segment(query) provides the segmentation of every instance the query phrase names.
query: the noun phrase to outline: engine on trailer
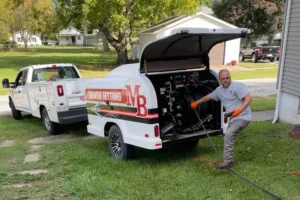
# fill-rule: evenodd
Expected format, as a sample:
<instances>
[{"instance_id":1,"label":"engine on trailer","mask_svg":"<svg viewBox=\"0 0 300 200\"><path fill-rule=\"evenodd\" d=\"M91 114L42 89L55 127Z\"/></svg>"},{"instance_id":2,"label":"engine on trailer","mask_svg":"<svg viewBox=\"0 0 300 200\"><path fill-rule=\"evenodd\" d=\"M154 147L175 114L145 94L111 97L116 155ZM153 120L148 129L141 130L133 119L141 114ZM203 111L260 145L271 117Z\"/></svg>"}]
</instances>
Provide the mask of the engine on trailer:
<instances>
[{"instance_id":1,"label":"engine on trailer","mask_svg":"<svg viewBox=\"0 0 300 200\"><path fill-rule=\"evenodd\" d=\"M202 120L201 123L196 115L195 110L190 107L191 102L198 100L202 97L213 91L217 86L216 81L200 80L199 76L199 72L193 72L191 73L179 74L171 75L164 81L164 85L160 89L160 101L160 124L162 128L161 131L162 136L169 134L175 135L182 134L188 134L193 132L198 131L203 129L202 122L205 127L209 126L210 122L213 118L212 112L213 108L213 102L206 102L199 105L196 109L196 111Z\"/></svg>"}]
</instances>

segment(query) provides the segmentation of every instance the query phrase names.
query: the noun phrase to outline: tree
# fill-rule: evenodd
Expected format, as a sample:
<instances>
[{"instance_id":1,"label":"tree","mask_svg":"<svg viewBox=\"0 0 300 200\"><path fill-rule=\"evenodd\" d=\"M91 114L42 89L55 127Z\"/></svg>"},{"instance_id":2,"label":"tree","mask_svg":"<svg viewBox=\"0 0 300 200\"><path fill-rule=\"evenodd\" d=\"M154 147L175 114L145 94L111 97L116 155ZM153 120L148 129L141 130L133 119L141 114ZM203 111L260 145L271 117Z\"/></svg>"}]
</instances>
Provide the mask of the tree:
<instances>
[{"instance_id":1,"label":"tree","mask_svg":"<svg viewBox=\"0 0 300 200\"><path fill-rule=\"evenodd\" d=\"M8 0L1 0L0 3L0 41L7 41L10 33L10 28L9 28L13 22L13 18L11 18L12 12L13 12L12 7L12 5L10 1Z\"/></svg>"},{"instance_id":2,"label":"tree","mask_svg":"<svg viewBox=\"0 0 300 200\"><path fill-rule=\"evenodd\" d=\"M178 0L174 1L166 0L91 0L72 0L74 1L57 0L60 4L57 11L64 14L67 19L72 18L69 16L81 16L87 20L90 24L103 32L109 42L117 52L118 58L117 63L128 63L127 46L130 41L133 33L141 30L146 27L168 18L185 14L192 14L196 12L203 1L195 0Z\"/></svg>"},{"instance_id":3,"label":"tree","mask_svg":"<svg viewBox=\"0 0 300 200\"><path fill-rule=\"evenodd\" d=\"M50 27L53 22L53 9L52 0L35 1L37 0L16 0L15 5L13 17L14 17L13 32L20 32L21 38L25 45L25 49L27 49L27 45L30 38L32 34L42 33L46 31Z\"/></svg>"},{"instance_id":4,"label":"tree","mask_svg":"<svg viewBox=\"0 0 300 200\"><path fill-rule=\"evenodd\" d=\"M281 31L282 27L284 8L285 0L216 0L213 5L213 11L217 17L235 25L239 27L245 27L253 30L254 37L259 37L263 35L269 35L272 39L274 34Z\"/></svg>"}]
</instances>

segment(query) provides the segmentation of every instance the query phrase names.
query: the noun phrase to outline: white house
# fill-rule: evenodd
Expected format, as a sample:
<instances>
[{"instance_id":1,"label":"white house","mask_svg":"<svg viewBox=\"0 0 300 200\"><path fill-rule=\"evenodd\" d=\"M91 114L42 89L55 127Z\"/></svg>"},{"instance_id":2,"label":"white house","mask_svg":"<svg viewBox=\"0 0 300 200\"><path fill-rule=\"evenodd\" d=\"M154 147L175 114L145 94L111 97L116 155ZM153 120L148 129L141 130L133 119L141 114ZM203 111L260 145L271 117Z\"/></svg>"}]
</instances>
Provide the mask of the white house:
<instances>
[{"instance_id":1,"label":"white house","mask_svg":"<svg viewBox=\"0 0 300 200\"><path fill-rule=\"evenodd\" d=\"M27 45L30 46L34 45L35 46L41 46L42 44L42 43L41 39L39 35L31 35L31 36L28 41ZM17 45L23 45L21 46L25 45L21 37L21 36L20 32L16 32L16 33L8 39L11 41L15 41Z\"/></svg>"},{"instance_id":2,"label":"white house","mask_svg":"<svg viewBox=\"0 0 300 200\"><path fill-rule=\"evenodd\" d=\"M83 45L84 43L84 34L81 33L81 31L71 26L69 26L69 27L60 31L58 35L59 45Z\"/></svg>"},{"instance_id":3,"label":"white house","mask_svg":"<svg viewBox=\"0 0 300 200\"><path fill-rule=\"evenodd\" d=\"M276 108L273 123L278 121L291 124L300 124L300 64L300 25L300 0L286 0L285 14L282 34L281 35L282 42L281 43L281 52L279 64L279 71L277 81L277 91L278 91L276 104Z\"/></svg>"},{"instance_id":4,"label":"white house","mask_svg":"<svg viewBox=\"0 0 300 200\"><path fill-rule=\"evenodd\" d=\"M215 17L210 14L212 13L205 13L202 8L196 15L190 16L185 15L171 18L167 20L161 22L139 33L139 40L135 41L131 43L132 57L133 60L137 60L140 59L141 52L146 45L148 43L166 36L170 34L173 29L184 27L199 28L237 28L237 27ZM209 54L210 58L210 65L225 65L230 64L232 60L238 61L240 49L240 39L233 40L218 44L211 50Z\"/></svg>"}]
</instances>

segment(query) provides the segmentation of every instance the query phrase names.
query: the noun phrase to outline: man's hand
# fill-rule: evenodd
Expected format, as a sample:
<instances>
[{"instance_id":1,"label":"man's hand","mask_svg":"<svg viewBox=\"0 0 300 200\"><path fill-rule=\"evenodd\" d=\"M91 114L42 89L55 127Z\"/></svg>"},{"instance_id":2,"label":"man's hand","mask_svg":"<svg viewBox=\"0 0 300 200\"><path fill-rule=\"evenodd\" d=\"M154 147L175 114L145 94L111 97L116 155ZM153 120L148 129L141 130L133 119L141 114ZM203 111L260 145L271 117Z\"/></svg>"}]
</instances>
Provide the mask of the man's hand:
<instances>
[{"instance_id":1,"label":"man's hand","mask_svg":"<svg viewBox=\"0 0 300 200\"><path fill-rule=\"evenodd\" d=\"M197 101L193 101L195 102L191 102L191 108L194 109L197 107L198 103Z\"/></svg>"},{"instance_id":2,"label":"man's hand","mask_svg":"<svg viewBox=\"0 0 300 200\"><path fill-rule=\"evenodd\" d=\"M244 110L240 109L234 109L233 112L234 113L230 116L233 117L237 116Z\"/></svg>"}]
</instances>

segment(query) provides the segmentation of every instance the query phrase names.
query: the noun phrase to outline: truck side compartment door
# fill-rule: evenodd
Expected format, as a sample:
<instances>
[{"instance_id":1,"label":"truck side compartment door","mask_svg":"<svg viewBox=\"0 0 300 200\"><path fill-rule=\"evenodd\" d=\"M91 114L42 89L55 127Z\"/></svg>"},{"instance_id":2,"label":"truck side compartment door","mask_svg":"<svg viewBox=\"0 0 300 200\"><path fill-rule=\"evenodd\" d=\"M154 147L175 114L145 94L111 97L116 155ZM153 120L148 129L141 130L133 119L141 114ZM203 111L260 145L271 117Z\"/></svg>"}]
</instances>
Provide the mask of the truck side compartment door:
<instances>
[{"instance_id":1,"label":"truck side compartment door","mask_svg":"<svg viewBox=\"0 0 300 200\"><path fill-rule=\"evenodd\" d=\"M13 99L16 109L18 110L30 112L29 102L28 98L27 85L26 87L27 80L28 70L24 70L24 71L19 72L15 82L15 88L13 94Z\"/></svg>"}]
</instances>

